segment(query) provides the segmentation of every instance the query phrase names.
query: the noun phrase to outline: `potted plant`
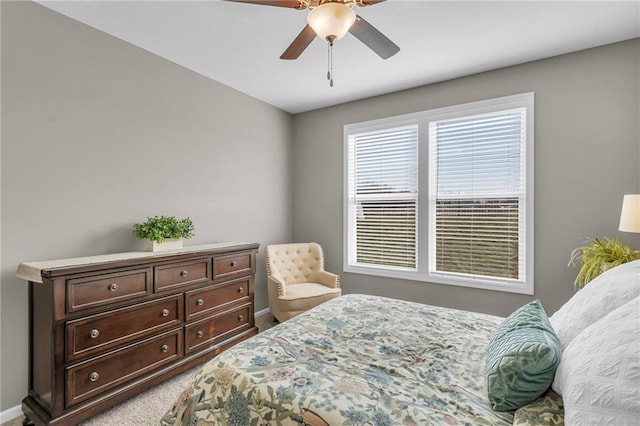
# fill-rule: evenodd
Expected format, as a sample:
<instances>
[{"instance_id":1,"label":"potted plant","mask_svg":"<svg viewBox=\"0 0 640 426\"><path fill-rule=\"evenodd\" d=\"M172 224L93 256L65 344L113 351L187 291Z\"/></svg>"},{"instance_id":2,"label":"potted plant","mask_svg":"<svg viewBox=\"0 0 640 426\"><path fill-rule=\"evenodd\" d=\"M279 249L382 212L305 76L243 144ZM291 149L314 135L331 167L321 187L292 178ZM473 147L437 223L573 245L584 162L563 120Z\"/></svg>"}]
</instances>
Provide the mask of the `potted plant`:
<instances>
[{"instance_id":1,"label":"potted plant","mask_svg":"<svg viewBox=\"0 0 640 426\"><path fill-rule=\"evenodd\" d=\"M624 245L617 237L613 238L609 238L605 237L603 241L597 238L590 238L585 241L585 245L572 250L569 266L577 266L576 262L581 261L582 265L574 282L574 290L577 291L584 287L587 283L606 270L633 260L640 259L640 250L631 249L628 245Z\"/></svg>"},{"instance_id":2,"label":"potted plant","mask_svg":"<svg viewBox=\"0 0 640 426\"><path fill-rule=\"evenodd\" d=\"M183 247L183 239L190 239L194 234L194 227L190 218L178 219L173 216L156 216L152 217L147 217L146 221L142 223L133 223L133 234L137 237L143 239L147 239L147 251L154 251L178 249Z\"/></svg>"}]
</instances>

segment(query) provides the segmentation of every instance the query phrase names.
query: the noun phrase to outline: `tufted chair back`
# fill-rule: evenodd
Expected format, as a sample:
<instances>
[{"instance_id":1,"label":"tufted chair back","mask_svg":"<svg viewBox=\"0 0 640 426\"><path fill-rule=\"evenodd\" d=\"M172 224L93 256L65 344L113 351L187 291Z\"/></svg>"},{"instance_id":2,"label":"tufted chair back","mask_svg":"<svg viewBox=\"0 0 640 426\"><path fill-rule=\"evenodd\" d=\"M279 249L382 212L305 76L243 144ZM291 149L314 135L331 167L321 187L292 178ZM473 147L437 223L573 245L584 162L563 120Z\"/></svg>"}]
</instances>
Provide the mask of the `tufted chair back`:
<instances>
[{"instance_id":1,"label":"tufted chair back","mask_svg":"<svg viewBox=\"0 0 640 426\"><path fill-rule=\"evenodd\" d=\"M267 274L275 278L286 285L308 282L311 275L320 271L324 270L324 261L322 248L318 243L302 243L271 245L267 246L266 253Z\"/></svg>"}]
</instances>

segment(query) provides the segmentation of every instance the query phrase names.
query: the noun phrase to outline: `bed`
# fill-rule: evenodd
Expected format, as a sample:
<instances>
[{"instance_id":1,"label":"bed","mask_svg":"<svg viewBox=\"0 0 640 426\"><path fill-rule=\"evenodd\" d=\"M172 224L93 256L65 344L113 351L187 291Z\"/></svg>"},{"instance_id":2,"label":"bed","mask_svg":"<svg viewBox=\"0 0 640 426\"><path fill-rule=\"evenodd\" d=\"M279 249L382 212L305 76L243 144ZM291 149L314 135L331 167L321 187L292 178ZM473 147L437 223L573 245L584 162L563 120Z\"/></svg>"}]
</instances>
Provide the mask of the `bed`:
<instances>
[{"instance_id":1,"label":"bed","mask_svg":"<svg viewBox=\"0 0 640 426\"><path fill-rule=\"evenodd\" d=\"M549 318L539 300L525 304L506 318L367 295L348 295L336 298L247 340L220 354L198 372L161 420L162 425L475 425L640 425L640 259L608 270L589 283Z\"/></svg>"}]
</instances>

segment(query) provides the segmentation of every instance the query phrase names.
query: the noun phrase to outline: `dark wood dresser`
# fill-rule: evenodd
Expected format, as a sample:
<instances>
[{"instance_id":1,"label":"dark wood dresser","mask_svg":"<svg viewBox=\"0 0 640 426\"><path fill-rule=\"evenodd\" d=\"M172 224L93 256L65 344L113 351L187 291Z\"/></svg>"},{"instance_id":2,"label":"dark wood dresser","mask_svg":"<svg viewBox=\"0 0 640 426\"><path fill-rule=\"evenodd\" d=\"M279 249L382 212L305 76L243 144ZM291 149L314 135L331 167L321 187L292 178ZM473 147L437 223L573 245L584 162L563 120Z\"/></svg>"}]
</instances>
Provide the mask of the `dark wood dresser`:
<instances>
[{"instance_id":1,"label":"dark wood dresser","mask_svg":"<svg viewBox=\"0 0 640 426\"><path fill-rule=\"evenodd\" d=\"M223 350L257 333L254 318L254 282L258 243L230 243L195 246L164 252L133 252L54 261L30 262L19 265L17 276L29 281L29 393L21 405L29 423L40 424L73 425L171 377L211 358Z\"/></svg>"}]
</instances>

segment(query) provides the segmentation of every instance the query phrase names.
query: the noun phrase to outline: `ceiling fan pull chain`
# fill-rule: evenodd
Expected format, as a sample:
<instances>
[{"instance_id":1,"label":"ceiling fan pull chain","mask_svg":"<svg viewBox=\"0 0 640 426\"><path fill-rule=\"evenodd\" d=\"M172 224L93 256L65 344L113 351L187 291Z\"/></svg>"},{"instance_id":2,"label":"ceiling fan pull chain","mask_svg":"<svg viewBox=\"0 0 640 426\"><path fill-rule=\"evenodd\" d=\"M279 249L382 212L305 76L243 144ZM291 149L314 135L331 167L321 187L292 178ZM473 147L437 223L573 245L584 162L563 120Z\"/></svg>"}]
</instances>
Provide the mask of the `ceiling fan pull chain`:
<instances>
[{"instance_id":1,"label":"ceiling fan pull chain","mask_svg":"<svg viewBox=\"0 0 640 426\"><path fill-rule=\"evenodd\" d=\"M332 57L332 53L333 43L329 41L328 48L328 66L327 79L329 80L330 86L331 87L333 87L333 82Z\"/></svg>"},{"instance_id":2,"label":"ceiling fan pull chain","mask_svg":"<svg viewBox=\"0 0 640 426\"><path fill-rule=\"evenodd\" d=\"M328 44L327 57L328 68L327 75L327 80L330 80L331 78L331 71L330 67L331 55L331 46L332 45Z\"/></svg>"}]
</instances>

